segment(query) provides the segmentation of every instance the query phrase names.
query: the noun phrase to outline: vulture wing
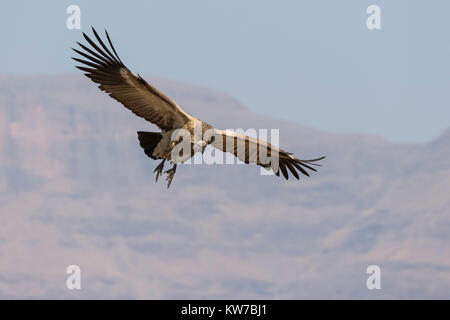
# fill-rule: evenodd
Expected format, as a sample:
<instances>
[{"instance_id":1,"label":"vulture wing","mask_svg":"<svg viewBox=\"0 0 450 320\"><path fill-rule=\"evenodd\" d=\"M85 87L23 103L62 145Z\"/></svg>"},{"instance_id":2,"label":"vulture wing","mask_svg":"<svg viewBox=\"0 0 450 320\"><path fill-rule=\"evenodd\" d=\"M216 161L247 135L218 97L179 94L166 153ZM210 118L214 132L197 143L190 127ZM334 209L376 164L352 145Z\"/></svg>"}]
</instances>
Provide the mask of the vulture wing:
<instances>
[{"instance_id":1,"label":"vulture wing","mask_svg":"<svg viewBox=\"0 0 450 320\"><path fill-rule=\"evenodd\" d=\"M76 67L84 72L93 82L98 83L101 90L106 92L113 98L121 103L127 108L137 115L155 124L163 130L167 131L176 128L180 128L193 118L186 113L173 101L143 79L139 75L135 76L122 62L117 54L115 49L106 30L106 36L110 46L109 50L97 33L93 27L92 29L94 34L101 48L95 43L83 32L84 37L91 47L90 48L78 42L77 43L84 51L72 49L87 60L76 58L71 58L84 65Z\"/></svg>"},{"instance_id":2,"label":"vulture wing","mask_svg":"<svg viewBox=\"0 0 450 320\"><path fill-rule=\"evenodd\" d=\"M228 152L232 153L244 163L254 163L267 169L272 168L273 172L278 176L282 173L286 180L289 178L288 171L292 173L295 178L300 179L297 170L306 176L310 176L307 170L318 171L312 166L321 166L315 162L325 158L324 156L316 159L306 160L302 160L295 158L292 154L273 146L268 142L233 132L221 130L217 130L212 140L211 145L216 148L224 152Z\"/></svg>"}]
</instances>

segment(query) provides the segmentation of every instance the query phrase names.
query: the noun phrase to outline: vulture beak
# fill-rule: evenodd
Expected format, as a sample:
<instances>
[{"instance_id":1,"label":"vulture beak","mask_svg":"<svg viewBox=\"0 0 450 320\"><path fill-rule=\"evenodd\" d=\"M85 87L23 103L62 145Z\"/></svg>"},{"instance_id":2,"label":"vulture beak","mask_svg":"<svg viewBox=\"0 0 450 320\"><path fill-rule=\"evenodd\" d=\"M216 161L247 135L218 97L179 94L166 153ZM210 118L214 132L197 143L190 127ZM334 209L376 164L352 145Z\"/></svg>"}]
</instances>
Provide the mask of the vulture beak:
<instances>
[{"instance_id":1,"label":"vulture beak","mask_svg":"<svg viewBox=\"0 0 450 320\"><path fill-rule=\"evenodd\" d=\"M194 146L195 151L203 153L207 145L207 143L205 141L201 140L197 142L196 142Z\"/></svg>"}]
</instances>

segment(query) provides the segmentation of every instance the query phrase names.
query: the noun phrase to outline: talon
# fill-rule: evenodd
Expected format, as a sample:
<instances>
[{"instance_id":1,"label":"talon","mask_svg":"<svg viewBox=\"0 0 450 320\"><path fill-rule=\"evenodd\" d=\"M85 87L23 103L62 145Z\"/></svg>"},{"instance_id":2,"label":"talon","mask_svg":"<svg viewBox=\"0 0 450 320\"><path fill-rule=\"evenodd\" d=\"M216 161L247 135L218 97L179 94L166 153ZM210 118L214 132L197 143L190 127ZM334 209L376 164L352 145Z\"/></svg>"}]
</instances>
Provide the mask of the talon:
<instances>
[{"instance_id":1,"label":"talon","mask_svg":"<svg viewBox=\"0 0 450 320\"><path fill-rule=\"evenodd\" d=\"M153 172L155 173L156 171L156 175L155 180L157 183L159 176L162 176L162 172L164 168L164 164L166 160L167 159L163 159L161 163L157 166Z\"/></svg>"},{"instance_id":2,"label":"talon","mask_svg":"<svg viewBox=\"0 0 450 320\"><path fill-rule=\"evenodd\" d=\"M169 188L172 182L174 176L176 172L176 165L177 167L176 163L172 168L164 172L166 174L167 174L166 180L168 181L167 188Z\"/></svg>"},{"instance_id":3,"label":"talon","mask_svg":"<svg viewBox=\"0 0 450 320\"><path fill-rule=\"evenodd\" d=\"M162 176L161 170L157 170L159 171L156 173L155 180L156 184L158 181L159 176Z\"/></svg>"}]
</instances>

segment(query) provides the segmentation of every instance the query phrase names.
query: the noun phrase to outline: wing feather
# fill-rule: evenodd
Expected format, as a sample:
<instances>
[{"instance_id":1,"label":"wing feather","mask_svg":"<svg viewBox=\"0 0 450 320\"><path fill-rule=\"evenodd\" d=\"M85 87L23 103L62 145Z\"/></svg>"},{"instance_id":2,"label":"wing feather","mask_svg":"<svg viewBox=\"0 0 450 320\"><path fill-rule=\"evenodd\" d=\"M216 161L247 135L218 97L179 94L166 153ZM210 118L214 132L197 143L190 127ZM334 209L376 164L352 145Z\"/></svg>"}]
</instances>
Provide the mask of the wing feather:
<instances>
[{"instance_id":1,"label":"wing feather","mask_svg":"<svg viewBox=\"0 0 450 320\"><path fill-rule=\"evenodd\" d=\"M302 160L295 158L292 154L273 146L268 142L230 131L214 129L219 137L212 140L211 145L216 148L224 152L229 152L233 154L240 160L245 163L254 163L267 169L272 168L273 172L278 176L282 173L286 180L289 178L289 171L296 179L300 179L297 170L306 176L310 176L306 169L317 171L309 165L321 165L314 163L323 159L326 157L321 157L316 159L306 160Z\"/></svg>"},{"instance_id":2,"label":"wing feather","mask_svg":"<svg viewBox=\"0 0 450 320\"><path fill-rule=\"evenodd\" d=\"M135 75L123 64L116 51L106 30L106 35L111 51L102 40L94 28L92 28L94 35L100 46L99 46L83 32L84 37L91 47L91 48L77 42L83 51L72 48L74 51L86 60L78 58L71 58L82 65L75 67L85 72L86 76L99 85L100 90L107 92L113 98L121 103L135 114L155 124L163 130L167 131L176 128L180 128L193 119L193 118L183 111L176 103L146 81L139 75Z\"/></svg>"}]
</instances>

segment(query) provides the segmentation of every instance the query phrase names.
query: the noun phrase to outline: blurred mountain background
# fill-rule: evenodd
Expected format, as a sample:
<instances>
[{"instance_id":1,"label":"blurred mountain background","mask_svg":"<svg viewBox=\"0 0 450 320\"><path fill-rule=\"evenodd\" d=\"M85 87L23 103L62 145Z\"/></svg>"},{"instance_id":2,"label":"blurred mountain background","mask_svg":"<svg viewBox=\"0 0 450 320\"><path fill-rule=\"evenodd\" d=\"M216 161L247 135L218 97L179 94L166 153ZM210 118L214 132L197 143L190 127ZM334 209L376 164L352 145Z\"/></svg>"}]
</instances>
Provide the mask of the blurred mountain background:
<instances>
[{"instance_id":1,"label":"blurred mountain background","mask_svg":"<svg viewBox=\"0 0 450 320\"><path fill-rule=\"evenodd\" d=\"M406 144L392 143L379 136L360 134L335 134L251 113L230 95L204 88L162 79L148 79L189 113L219 128L280 128L280 146L302 159L327 155L318 173L299 181L260 175L259 167L239 165L181 165L168 191L164 179L155 185L153 171L157 163L146 157L138 143L136 130L156 131L156 127L137 117L101 92L87 79L79 75L43 76L0 75L0 298L189 298L253 298L257 299L344 298L357 299L386 298L450 298L450 129L437 139L425 144ZM82 271L82 290L68 291L65 286L67 265L78 264ZM366 268L373 263L381 267L381 290L368 290Z\"/></svg>"}]
</instances>

